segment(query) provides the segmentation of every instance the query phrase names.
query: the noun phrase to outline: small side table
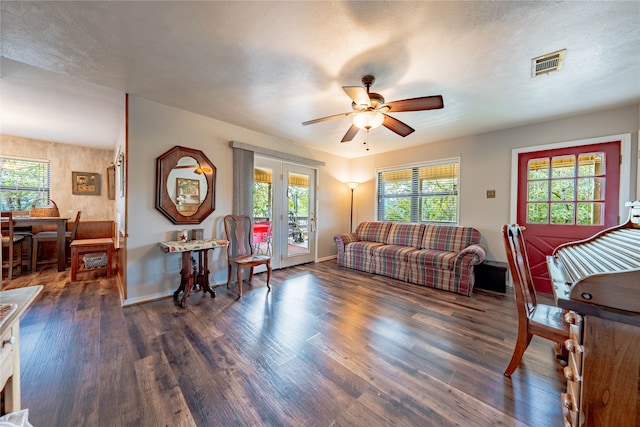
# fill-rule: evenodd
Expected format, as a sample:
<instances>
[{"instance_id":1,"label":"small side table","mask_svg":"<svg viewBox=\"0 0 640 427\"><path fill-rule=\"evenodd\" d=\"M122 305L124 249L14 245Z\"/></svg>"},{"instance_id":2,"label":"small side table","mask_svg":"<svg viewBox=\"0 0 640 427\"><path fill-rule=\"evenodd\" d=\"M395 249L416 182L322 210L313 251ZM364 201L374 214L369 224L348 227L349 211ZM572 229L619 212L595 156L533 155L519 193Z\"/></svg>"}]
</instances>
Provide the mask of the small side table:
<instances>
[{"instance_id":1,"label":"small side table","mask_svg":"<svg viewBox=\"0 0 640 427\"><path fill-rule=\"evenodd\" d=\"M507 263L496 261L484 261L484 262L474 267L475 271L475 287L482 289L489 290L502 293L506 293L506 288L508 265Z\"/></svg>"},{"instance_id":2,"label":"small side table","mask_svg":"<svg viewBox=\"0 0 640 427\"><path fill-rule=\"evenodd\" d=\"M216 293L209 284L208 251L219 247L227 247L229 242L225 240L209 239L204 240L180 241L159 242L161 249L166 253L182 253L181 280L179 288L174 292L173 297L176 302L180 307L184 307L194 285L197 284L202 288L203 293L208 292L213 299ZM193 275L192 270L192 262L191 258L192 252L198 254L198 270ZM182 298L178 299L181 292L183 292Z\"/></svg>"},{"instance_id":3,"label":"small side table","mask_svg":"<svg viewBox=\"0 0 640 427\"><path fill-rule=\"evenodd\" d=\"M112 276L112 270L114 246L113 238L98 238L94 239L77 239L72 241L70 245L71 251L71 281L77 281L77 273L97 270L102 269L106 270L107 277ZM80 255L85 255L92 253L106 253L107 257L107 262L104 267L88 268L85 262L85 268L80 269Z\"/></svg>"}]
</instances>

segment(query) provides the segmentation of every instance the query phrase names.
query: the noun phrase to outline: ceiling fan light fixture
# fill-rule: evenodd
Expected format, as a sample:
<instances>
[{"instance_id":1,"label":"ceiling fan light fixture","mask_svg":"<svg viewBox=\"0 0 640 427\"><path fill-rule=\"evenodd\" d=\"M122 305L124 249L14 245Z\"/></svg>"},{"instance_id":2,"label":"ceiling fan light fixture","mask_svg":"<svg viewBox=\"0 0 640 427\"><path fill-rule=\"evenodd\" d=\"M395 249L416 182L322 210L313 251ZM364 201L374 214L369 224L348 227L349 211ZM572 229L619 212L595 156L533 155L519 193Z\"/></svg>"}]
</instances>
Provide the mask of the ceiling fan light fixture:
<instances>
[{"instance_id":1,"label":"ceiling fan light fixture","mask_svg":"<svg viewBox=\"0 0 640 427\"><path fill-rule=\"evenodd\" d=\"M381 112L377 111L365 111L354 114L353 119L353 124L361 129L374 129L382 125L384 121L384 116Z\"/></svg>"}]
</instances>

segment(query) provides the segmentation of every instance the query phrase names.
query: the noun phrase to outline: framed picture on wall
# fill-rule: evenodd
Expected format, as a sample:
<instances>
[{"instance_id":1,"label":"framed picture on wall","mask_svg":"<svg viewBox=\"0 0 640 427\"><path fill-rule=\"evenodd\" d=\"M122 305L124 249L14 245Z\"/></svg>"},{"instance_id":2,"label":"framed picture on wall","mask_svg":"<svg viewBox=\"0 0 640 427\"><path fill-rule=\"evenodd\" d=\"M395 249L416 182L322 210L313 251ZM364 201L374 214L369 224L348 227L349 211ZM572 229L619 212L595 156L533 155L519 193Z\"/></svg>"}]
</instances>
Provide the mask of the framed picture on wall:
<instances>
[{"instance_id":1,"label":"framed picture on wall","mask_svg":"<svg viewBox=\"0 0 640 427\"><path fill-rule=\"evenodd\" d=\"M77 195L101 195L100 177L100 173L78 172L72 172L72 194Z\"/></svg>"}]
</instances>

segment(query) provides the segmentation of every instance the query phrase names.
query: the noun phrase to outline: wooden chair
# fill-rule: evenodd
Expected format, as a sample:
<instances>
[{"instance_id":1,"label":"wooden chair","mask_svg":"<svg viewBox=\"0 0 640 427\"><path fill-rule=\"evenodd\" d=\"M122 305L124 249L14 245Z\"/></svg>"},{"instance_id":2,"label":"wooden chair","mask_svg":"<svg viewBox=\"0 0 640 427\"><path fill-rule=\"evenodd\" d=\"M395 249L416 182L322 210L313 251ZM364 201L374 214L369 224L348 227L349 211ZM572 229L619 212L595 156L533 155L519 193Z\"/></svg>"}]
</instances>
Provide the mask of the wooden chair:
<instances>
[{"instance_id":1,"label":"wooden chair","mask_svg":"<svg viewBox=\"0 0 640 427\"><path fill-rule=\"evenodd\" d=\"M561 349L569 335L569 328L564 319L564 311L558 307L538 303L529 265L522 229L518 224L513 225L504 225L502 230L507 257L513 284L517 310L518 324L518 331L516 345L511 359L504 373L508 378L516 370L533 336L536 335L552 341Z\"/></svg>"},{"instance_id":2,"label":"wooden chair","mask_svg":"<svg viewBox=\"0 0 640 427\"><path fill-rule=\"evenodd\" d=\"M19 235L14 235L14 229L15 223L12 212L2 212L1 215L2 249L7 248L8 256L7 255L8 265L8 280L12 280L13 276L13 270L16 266L20 266L20 272L22 272L22 245L24 241L24 237ZM19 245L19 249L15 248Z\"/></svg>"},{"instance_id":3,"label":"wooden chair","mask_svg":"<svg viewBox=\"0 0 640 427\"><path fill-rule=\"evenodd\" d=\"M26 226L22 227L14 227L14 236L23 236L24 240L23 245L26 244L25 252L27 256L26 259L26 266L28 271L30 271L32 267L32 241L33 235L31 226ZM29 211L13 211L13 216L29 216Z\"/></svg>"},{"instance_id":4,"label":"wooden chair","mask_svg":"<svg viewBox=\"0 0 640 427\"><path fill-rule=\"evenodd\" d=\"M265 265L267 269L267 286L270 291L270 280L272 269L270 265L271 258L268 256L254 254L253 235L253 229L251 217L244 215L227 215L224 219L225 232L229 242L228 249L228 275L227 288L231 282L232 269L235 267L237 271L238 293L238 297L242 297L243 268L250 268L250 275L248 281L250 283L253 277L254 267L261 265Z\"/></svg>"},{"instance_id":5,"label":"wooden chair","mask_svg":"<svg viewBox=\"0 0 640 427\"><path fill-rule=\"evenodd\" d=\"M31 258L32 262L32 271L35 272L36 271L38 248L39 243L44 242L57 242L57 231L43 231L37 233L33 235L32 240L32 254ZM71 230L65 233L65 237L67 244L67 249L70 243L75 239L80 220L81 215L81 211L78 211L77 213Z\"/></svg>"}]
</instances>

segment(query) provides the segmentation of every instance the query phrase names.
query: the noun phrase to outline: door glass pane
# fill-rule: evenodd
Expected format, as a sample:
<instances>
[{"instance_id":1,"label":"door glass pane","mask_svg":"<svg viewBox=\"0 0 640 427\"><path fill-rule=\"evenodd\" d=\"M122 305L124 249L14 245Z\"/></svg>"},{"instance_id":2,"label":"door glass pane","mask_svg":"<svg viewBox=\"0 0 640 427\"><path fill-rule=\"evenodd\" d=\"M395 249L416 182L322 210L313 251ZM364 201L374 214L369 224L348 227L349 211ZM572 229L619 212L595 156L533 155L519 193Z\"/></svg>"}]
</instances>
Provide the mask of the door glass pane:
<instances>
[{"instance_id":1,"label":"door glass pane","mask_svg":"<svg viewBox=\"0 0 640 427\"><path fill-rule=\"evenodd\" d=\"M548 179L543 181L533 181L528 183L528 190L527 201L548 201L548 193L549 183Z\"/></svg>"},{"instance_id":2,"label":"door glass pane","mask_svg":"<svg viewBox=\"0 0 640 427\"><path fill-rule=\"evenodd\" d=\"M254 168L253 214L253 229L254 249L257 254L265 254L271 256L273 253L273 241L272 237L273 233L272 227L273 223L272 219L273 203L273 186L272 184L273 170L269 168L261 167Z\"/></svg>"},{"instance_id":3,"label":"door glass pane","mask_svg":"<svg viewBox=\"0 0 640 427\"><path fill-rule=\"evenodd\" d=\"M572 179L560 179L556 180L551 180L551 201L571 201L575 200L575 181Z\"/></svg>"},{"instance_id":4,"label":"door glass pane","mask_svg":"<svg viewBox=\"0 0 640 427\"><path fill-rule=\"evenodd\" d=\"M578 178L578 196L577 200L581 201L602 200L604 197L604 185L605 183L604 178Z\"/></svg>"},{"instance_id":5,"label":"door glass pane","mask_svg":"<svg viewBox=\"0 0 640 427\"><path fill-rule=\"evenodd\" d=\"M603 213L604 207L604 203L577 203L577 225L603 225L604 223Z\"/></svg>"},{"instance_id":6,"label":"door glass pane","mask_svg":"<svg viewBox=\"0 0 640 427\"><path fill-rule=\"evenodd\" d=\"M571 155L572 156L558 156L552 158L552 178L560 178L575 177L575 156Z\"/></svg>"},{"instance_id":7,"label":"door glass pane","mask_svg":"<svg viewBox=\"0 0 640 427\"><path fill-rule=\"evenodd\" d=\"M604 153L600 152L598 153L588 153L580 154L578 160L579 164L578 171L578 176L597 176L605 174L605 168Z\"/></svg>"},{"instance_id":8,"label":"door glass pane","mask_svg":"<svg viewBox=\"0 0 640 427\"><path fill-rule=\"evenodd\" d=\"M549 179L549 158L541 158L539 159L535 159L529 160L528 165L528 180L543 179Z\"/></svg>"},{"instance_id":9,"label":"door glass pane","mask_svg":"<svg viewBox=\"0 0 640 427\"><path fill-rule=\"evenodd\" d=\"M527 203L527 222L533 224L547 224L549 221L548 203Z\"/></svg>"},{"instance_id":10,"label":"door glass pane","mask_svg":"<svg viewBox=\"0 0 640 427\"><path fill-rule=\"evenodd\" d=\"M309 245L308 234L310 206L309 189L309 175L290 172L288 174L288 186L287 190L288 204L288 256L309 253Z\"/></svg>"},{"instance_id":11,"label":"door glass pane","mask_svg":"<svg viewBox=\"0 0 640 427\"><path fill-rule=\"evenodd\" d=\"M574 224L574 203L551 203L551 224Z\"/></svg>"}]
</instances>

